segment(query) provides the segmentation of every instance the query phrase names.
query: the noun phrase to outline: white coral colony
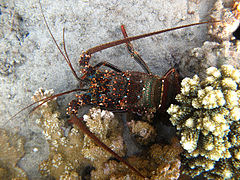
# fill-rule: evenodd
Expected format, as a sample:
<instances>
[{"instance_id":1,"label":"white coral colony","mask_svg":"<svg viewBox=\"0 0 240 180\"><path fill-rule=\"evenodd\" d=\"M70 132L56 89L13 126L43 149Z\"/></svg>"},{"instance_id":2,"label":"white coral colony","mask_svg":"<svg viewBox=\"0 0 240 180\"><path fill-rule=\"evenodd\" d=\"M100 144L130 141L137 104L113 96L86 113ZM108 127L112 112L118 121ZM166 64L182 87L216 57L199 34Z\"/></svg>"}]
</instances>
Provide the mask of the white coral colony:
<instances>
[{"instance_id":1,"label":"white coral colony","mask_svg":"<svg viewBox=\"0 0 240 180\"><path fill-rule=\"evenodd\" d=\"M192 78L185 78L181 84L181 93L177 95L176 99L180 105L171 105L167 112L171 115L170 122L177 127L178 133L181 139L181 145L185 150L184 154L185 158L185 168L183 172L194 177L202 173L206 177L210 179L222 179L239 178L240 164L239 158L240 146L240 90L239 86L240 80L240 71L232 66L230 65L224 65L219 69L212 67L208 68L206 72L206 77L201 83L198 76L196 75Z\"/></svg>"}]
</instances>

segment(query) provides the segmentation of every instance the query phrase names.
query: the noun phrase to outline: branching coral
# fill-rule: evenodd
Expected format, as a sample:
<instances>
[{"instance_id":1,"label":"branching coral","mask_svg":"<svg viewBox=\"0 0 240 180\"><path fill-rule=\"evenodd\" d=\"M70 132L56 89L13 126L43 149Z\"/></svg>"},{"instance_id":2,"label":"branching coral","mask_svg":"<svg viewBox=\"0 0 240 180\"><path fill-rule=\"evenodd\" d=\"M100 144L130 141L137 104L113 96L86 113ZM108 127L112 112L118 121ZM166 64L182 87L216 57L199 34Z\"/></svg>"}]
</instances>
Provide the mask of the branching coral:
<instances>
[{"instance_id":1,"label":"branching coral","mask_svg":"<svg viewBox=\"0 0 240 180\"><path fill-rule=\"evenodd\" d=\"M9 133L2 129L0 129L0 147L1 151L0 156L0 179L20 179L24 180L28 178L26 174L21 168L17 167L17 163L23 156L25 152L24 149L24 140L16 134Z\"/></svg>"},{"instance_id":2,"label":"branching coral","mask_svg":"<svg viewBox=\"0 0 240 180\"><path fill-rule=\"evenodd\" d=\"M176 99L181 105L171 105L167 112L171 115L170 119L172 123L176 127L181 138L180 143L185 150L184 154L185 158L184 163L186 167L183 172L192 176L193 177L202 173L208 178L221 179L236 178L238 172L240 167L239 164L239 136L240 102L240 92L239 88L240 78L240 71L229 65L223 65L220 70L213 67L207 69L207 77L202 82L196 74L193 78L185 78L181 84L181 94L176 95Z\"/></svg>"}]
</instances>

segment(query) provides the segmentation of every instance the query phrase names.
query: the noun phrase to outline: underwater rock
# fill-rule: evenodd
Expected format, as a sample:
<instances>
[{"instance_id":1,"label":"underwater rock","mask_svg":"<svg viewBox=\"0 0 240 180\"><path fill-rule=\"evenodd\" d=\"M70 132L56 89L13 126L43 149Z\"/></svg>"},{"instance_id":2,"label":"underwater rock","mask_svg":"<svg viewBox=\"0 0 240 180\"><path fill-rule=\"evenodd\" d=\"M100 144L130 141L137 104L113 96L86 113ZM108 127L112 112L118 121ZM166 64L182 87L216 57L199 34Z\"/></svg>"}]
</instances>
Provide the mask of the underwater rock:
<instances>
[{"instance_id":1,"label":"underwater rock","mask_svg":"<svg viewBox=\"0 0 240 180\"><path fill-rule=\"evenodd\" d=\"M239 88L240 78L240 71L232 66L230 65L223 65L220 70L214 67L208 68L206 72L207 77L202 82L196 74L193 78L185 78L181 83L181 93L176 96L176 99L179 103L179 105L171 105L167 111L171 116L170 120L176 128L181 139L180 143L185 150L183 154L185 158L182 163L186 166L182 172L194 177L202 173L206 178L224 179L236 178L239 167L239 143L240 137L239 133L240 105L240 92Z\"/></svg>"},{"instance_id":2,"label":"underwater rock","mask_svg":"<svg viewBox=\"0 0 240 180\"><path fill-rule=\"evenodd\" d=\"M0 147L1 151L0 156L0 179L17 179L26 180L28 179L26 173L22 169L17 166L18 161L23 157L25 152L24 149L24 143L25 143L24 139L19 136L19 135L7 132L6 130L0 129Z\"/></svg>"}]
</instances>

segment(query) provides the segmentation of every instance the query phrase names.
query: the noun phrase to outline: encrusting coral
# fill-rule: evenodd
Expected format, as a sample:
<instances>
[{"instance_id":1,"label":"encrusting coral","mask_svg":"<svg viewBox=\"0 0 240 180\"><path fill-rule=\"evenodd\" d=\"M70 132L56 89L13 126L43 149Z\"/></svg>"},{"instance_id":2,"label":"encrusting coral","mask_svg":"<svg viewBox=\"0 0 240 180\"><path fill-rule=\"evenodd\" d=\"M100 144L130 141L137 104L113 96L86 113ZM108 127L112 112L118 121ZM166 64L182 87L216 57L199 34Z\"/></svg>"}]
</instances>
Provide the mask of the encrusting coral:
<instances>
[{"instance_id":1,"label":"encrusting coral","mask_svg":"<svg viewBox=\"0 0 240 180\"><path fill-rule=\"evenodd\" d=\"M183 163L185 167L182 172L194 177L202 173L206 177L212 179L222 179L239 178L240 162L240 155L239 151L240 143L240 130L239 126L240 112L240 90L239 86L240 80L240 71L232 66L230 65L222 65L220 69L213 67L208 68L206 72L207 76L202 82L196 74L193 78L185 78L181 83L181 93L176 96L176 99L180 105L171 105L167 111L171 116L170 120L174 126L176 126L178 133L181 138L180 142L185 151L183 152L184 158Z\"/></svg>"},{"instance_id":2,"label":"encrusting coral","mask_svg":"<svg viewBox=\"0 0 240 180\"><path fill-rule=\"evenodd\" d=\"M25 152L24 149L24 139L19 136L16 134L10 133L5 130L1 129L0 130L0 147L1 151L0 156L0 179L19 179L24 180L28 179L26 173L21 168L17 167L17 164L19 160L23 157Z\"/></svg>"}]
</instances>

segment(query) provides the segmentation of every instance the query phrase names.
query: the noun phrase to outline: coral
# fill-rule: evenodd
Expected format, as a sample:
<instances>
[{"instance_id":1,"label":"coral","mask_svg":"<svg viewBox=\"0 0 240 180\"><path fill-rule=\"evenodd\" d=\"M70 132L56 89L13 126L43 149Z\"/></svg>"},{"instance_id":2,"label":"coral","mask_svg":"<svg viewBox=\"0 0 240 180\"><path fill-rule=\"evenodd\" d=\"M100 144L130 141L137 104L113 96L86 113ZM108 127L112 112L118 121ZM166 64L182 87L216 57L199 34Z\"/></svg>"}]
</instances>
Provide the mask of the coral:
<instances>
[{"instance_id":1,"label":"coral","mask_svg":"<svg viewBox=\"0 0 240 180\"><path fill-rule=\"evenodd\" d=\"M216 21L221 20L221 22L217 23L209 24L208 29L208 33L217 43L213 50L214 50L214 52L212 56L206 56L202 58L203 62L209 61L210 62L215 62L210 65L217 65L219 66L225 64L230 64L239 67L239 42L235 38L233 35L234 31L238 28L239 24L240 17L239 14L239 2L237 1L221 0L217 0L212 10L210 17L212 21ZM209 53L211 52L210 48L209 50L208 48ZM214 60L212 58L213 56ZM211 63L206 63L209 64Z\"/></svg>"},{"instance_id":2,"label":"coral","mask_svg":"<svg viewBox=\"0 0 240 180\"><path fill-rule=\"evenodd\" d=\"M206 77L202 82L196 74L193 78L185 78L181 83L181 93L176 96L176 99L180 105L171 105L167 111L171 116L170 120L174 126L176 126L178 133L181 138L180 142L185 151L183 155L185 156L184 164L186 167L183 172L192 176L193 177L203 173L205 177L217 179L230 178L236 177L239 170L238 162L239 164L239 135L240 103L240 92L239 88L240 78L240 71L232 66L230 65L223 65L219 70L214 67L207 68Z\"/></svg>"},{"instance_id":3,"label":"coral","mask_svg":"<svg viewBox=\"0 0 240 180\"><path fill-rule=\"evenodd\" d=\"M216 21L222 20L220 21L222 22L211 24L209 25L209 29L208 33L214 38L218 41L220 42L228 40L230 40L231 37L233 32L238 28L239 24L239 13L238 11L239 7L238 2L230 1L226 2L223 0L217 0L212 9L212 12L210 16L211 20Z\"/></svg>"},{"instance_id":4,"label":"coral","mask_svg":"<svg viewBox=\"0 0 240 180\"><path fill-rule=\"evenodd\" d=\"M208 26L208 33L212 40L205 41L202 46L193 49L189 51L187 56L183 57L183 59L180 66L182 71L181 74L184 76L190 76L189 72L197 74L201 77L203 77L205 70L210 66L219 67L224 64L230 64L239 68L239 60L240 54L239 49L239 40L235 39L233 35L234 31L238 28L239 24L239 2L237 1L221 0L217 0L211 12L210 17L212 21L221 21L216 23L210 23Z\"/></svg>"},{"instance_id":5,"label":"coral","mask_svg":"<svg viewBox=\"0 0 240 180\"><path fill-rule=\"evenodd\" d=\"M119 120L115 118L113 113L105 110L102 110L98 108L94 108L90 109L88 114L83 116L83 119L86 123L86 125L89 129L92 132L105 144L109 147L116 153L120 156L124 156L125 154L125 146L123 142L122 133L122 125L121 125ZM111 154L95 144L88 136L84 137L82 153L84 157L90 159L93 163L95 168L97 168L102 165L103 162L105 162L111 158L112 156Z\"/></svg>"},{"instance_id":6,"label":"coral","mask_svg":"<svg viewBox=\"0 0 240 180\"><path fill-rule=\"evenodd\" d=\"M233 9L234 16L238 19L240 19L240 1L239 0L235 0L234 2Z\"/></svg>"},{"instance_id":7,"label":"coral","mask_svg":"<svg viewBox=\"0 0 240 180\"><path fill-rule=\"evenodd\" d=\"M135 167L145 175L151 179L161 179L165 180L176 179L180 176L180 166L181 164L179 155L182 151L178 140L175 137L170 145L165 145L155 144L150 147L146 152L139 156L133 156L128 158L128 162ZM93 170L91 173L91 177L100 177L97 175L101 174L101 179L110 179L114 180L119 179L119 180L124 179L129 179L138 180L143 179L138 176L127 168L123 163L119 163L114 160L110 160L102 165L99 169Z\"/></svg>"},{"instance_id":8,"label":"coral","mask_svg":"<svg viewBox=\"0 0 240 180\"><path fill-rule=\"evenodd\" d=\"M162 180L178 179L180 175L180 169L181 163L180 158L179 156L182 151L182 147L181 149L178 139L177 141L177 138L173 138L171 144L172 145L159 146L161 145L157 144L153 145L150 149L150 152L151 160L154 160L158 165L157 169L156 170L152 172L151 179L164 179Z\"/></svg>"},{"instance_id":9,"label":"coral","mask_svg":"<svg viewBox=\"0 0 240 180\"><path fill-rule=\"evenodd\" d=\"M146 122L140 121L136 121L132 120L126 124L128 125L128 126L130 130L130 133L135 137L136 141L142 145L146 145L152 142L154 142L156 136L156 132L153 126Z\"/></svg>"},{"instance_id":10,"label":"coral","mask_svg":"<svg viewBox=\"0 0 240 180\"><path fill-rule=\"evenodd\" d=\"M155 172L154 170L152 177L151 175L151 179L155 180L156 179L169 180L178 179L180 174L179 170L181 165L181 164L180 160L178 160L168 163L163 164L159 166L156 170ZM177 170L179 171L176 171Z\"/></svg>"},{"instance_id":11,"label":"coral","mask_svg":"<svg viewBox=\"0 0 240 180\"><path fill-rule=\"evenodd\" d=\"M58 110L58 106L55 98L54 100L44 103L37 109L41 116L36 122L43 130L44 135L49 144L49 152L50 150L49 158L40 164L39 168L42 175L53 177L57 179L62 178L76 177L81 176L76 172L82 171L87 166L93 166L97 170L102 164L110 159L113 156L98 146L86 135L79 130L77 126L70 129L66 127L64 119L60 119L60 113ZM111 112L98 109L100 108L91 108L89 113L83 116L83 121L85 121L87 126L91 132L95 134L98 138L115 152L121 156L125 156L125 147L123 142L121 125ZM51 96L54 91L44 91L41 87L33 97L35 102L41 99Z\"/></svg>"},{"instance_id":12,"label":"coral","mask_svg":"<svg viewBox=\"0 0 240 180\"><path fill-rule=\"evenodd\" d=\"M65 133L68 131L65 131L65 120L60 118L60 113L58 110L58 106L55 100L50 101L43 104L36 110L41 114L40 118L36 120L37 124L43 129L43 134L48 142L49 144L49 158L41 163L39 166L40 171L42 175L53 177L59 179L64 177L68 177L76 173L77 170L81 169L90 164L83 156L81 153L81 148L83 145L83 141L84 135L76 128L72 128L68 133L66 137ZM44 91L41 87L39 90L34 93L33 99L35 102L41 99L51 96L54 92L52 90L48 91Z\"/></svg>"},{"instance_id":13,"label":"coral","mask_svg":"<svg viewBox=\"0 0 240 180\"><path fill-rule=\"evenodd\" d=\"M20 137L16 134L10 133L2 129L0 129L0 147L1 151L0 158L0 179L27 179L27 175L26 174L21 168L17 167L17 162L23 157L25 152L24 149L24 139Z\"/></svg>"}]
</instances>

